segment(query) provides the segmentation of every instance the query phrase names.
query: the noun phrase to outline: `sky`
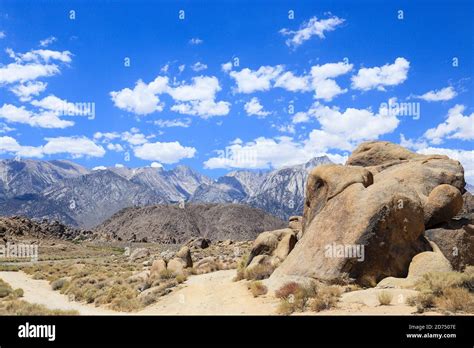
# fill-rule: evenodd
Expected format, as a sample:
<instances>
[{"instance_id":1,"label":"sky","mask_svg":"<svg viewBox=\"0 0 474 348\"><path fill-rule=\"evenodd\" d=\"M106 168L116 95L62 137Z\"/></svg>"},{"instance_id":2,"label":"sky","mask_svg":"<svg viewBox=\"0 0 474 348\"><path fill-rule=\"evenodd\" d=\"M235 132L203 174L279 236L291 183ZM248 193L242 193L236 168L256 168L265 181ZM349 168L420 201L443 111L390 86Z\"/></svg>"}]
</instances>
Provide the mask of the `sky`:
<instances>
[{"instance_id":1,"label":"sky","mask_svg":"<svg viewBox=\"0 0 474 348\"><path fill-rule=\"evenodd\" d=\"M351 151L363 141L384 140L400 144L420 153L445 154L462 162L468 182L474 183L474 26L472 1L168 1L0 1L0 158L69 159L90 168L117 166L137 167L150 166L169 169L182 163L214 178L234 169L268 169L303 163L316 156L326 155L335 162L344 163Z\"/></svg>"}]
</instances>

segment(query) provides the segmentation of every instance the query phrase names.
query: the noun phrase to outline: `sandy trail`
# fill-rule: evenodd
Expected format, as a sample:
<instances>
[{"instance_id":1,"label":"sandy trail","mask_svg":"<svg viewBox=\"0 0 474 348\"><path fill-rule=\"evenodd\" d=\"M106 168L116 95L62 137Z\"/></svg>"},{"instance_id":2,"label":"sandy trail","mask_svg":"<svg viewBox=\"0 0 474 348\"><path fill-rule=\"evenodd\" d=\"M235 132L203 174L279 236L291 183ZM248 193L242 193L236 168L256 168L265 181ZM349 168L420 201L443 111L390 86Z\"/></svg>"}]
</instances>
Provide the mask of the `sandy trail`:
<instances>
[{"instance_id":1,"label":"sandy trail","mask_svg":"<svg viewBox=\"0 0 474 348\"><path fill-rule=\"evenodd\" d=\"M122 313L87 304L69 301L68 297L52 290L49 283L43 280L35 280L23 272L0 272L0 277L14 288L22 288L24 292L24 299L31 303L44 304L48 309L77 310L82 315L224 315L275 315L279 300L266 295L254 298L248 289L246 281L232 282L236 270L224 270L211 273L193 276L168 295L162 297L155 303L136 313ZM398 289L384 290L392 293L393 299L391 306L378 306L377 294L382 289L366 289L343 294L336 308L316 313L312 312L297 313L297 315L413 315L415 308L399 302L400 295L406 296L414 295L415 291ZM431 312L423 315L435 315L439 313Z\"/></svg>"},{"instance_id":2,"label":"sandy trail","mask_svg":"<svg viewBox=\"0 0 474 348\"><path fill-rule=\"evenodd\" d=\"M45 306L49 309L74 310L78 311L80 315L116 315L121 313L116 312L102 308L98 308L93 305L70 301L66 295L61 294L57 291L52 290L48 281L42 280L37 280L33 279L28 275L21 271L15 272L0 272L0 278L11 285L13 289L22 288L24 292L23 299L30 303L41 304Z\"/></svg>"},{"instance_id":3,"label":"sandy trail","mask_svg":"<svg viewBox=\"0 0 474 348\"><path fill-rule=\"evenodd\" d=\"M279 301L265 296L257 298L253 298L244 281L236 282L231 281L236 275L236 270L224 270L190 277L184 284L184 287L162 298L156 303L148 307L139 313L145 315L165 315L169 314L186 315L265 315L274 314Z\"/></svg>"},{"instance_id":4,"label":"sandy trail","mask_svg":"<svg viewBox=\"0 0 474 348\"><path fill-rule=\"evenodd\" d=\"M232 282L236 270L226 270L200 275L192 276L178 289L160 299L154 304L139 312L132 314L145 315L257 315L274 314L277 304L277 300L264 297L254 298L246 287L245 282ZM51 289L49 282L42 280L34 280L29 275L21 272L0 272L0 277L14 288L22 288L24 292L24 300L31 303L44 304L48 309L76 310L82 315L122 315L130 313L121 313L87 304L70 301L67 296Z\"/></svg>"}]
</instances>

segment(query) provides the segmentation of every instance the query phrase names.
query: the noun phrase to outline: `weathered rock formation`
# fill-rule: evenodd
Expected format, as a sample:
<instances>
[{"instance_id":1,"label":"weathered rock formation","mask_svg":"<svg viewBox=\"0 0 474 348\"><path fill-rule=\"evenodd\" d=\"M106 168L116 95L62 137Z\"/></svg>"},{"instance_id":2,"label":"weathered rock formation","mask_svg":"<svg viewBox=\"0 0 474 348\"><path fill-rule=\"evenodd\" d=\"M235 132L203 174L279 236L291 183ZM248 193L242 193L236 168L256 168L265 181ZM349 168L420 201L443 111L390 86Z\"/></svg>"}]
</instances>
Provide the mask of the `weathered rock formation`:
<instances>
[{"instance_id":1,"label":"weathered rock formation","mask_svg":"<svg viewBox=\"0 0 474 348\"><path fill-rule=\"evenodd\" d=\"M424 235L425 229L450 221L461 209L465 183L463 169L460 163L445 156L416 154L400 146L387 142L368 142L360 145L352 154L345 165L324 165L313 169L308 178L304 208L302 237L291 252L272 274L269 281L271 287L289 280L317 279L330 282L353 281L368 286L374 286L385 277L406 277L413 256L433 249ZM274 253L276 240L268 235L263 254ZM259 245L257 237L255 248Z\"/></svg>"}]
</instances>

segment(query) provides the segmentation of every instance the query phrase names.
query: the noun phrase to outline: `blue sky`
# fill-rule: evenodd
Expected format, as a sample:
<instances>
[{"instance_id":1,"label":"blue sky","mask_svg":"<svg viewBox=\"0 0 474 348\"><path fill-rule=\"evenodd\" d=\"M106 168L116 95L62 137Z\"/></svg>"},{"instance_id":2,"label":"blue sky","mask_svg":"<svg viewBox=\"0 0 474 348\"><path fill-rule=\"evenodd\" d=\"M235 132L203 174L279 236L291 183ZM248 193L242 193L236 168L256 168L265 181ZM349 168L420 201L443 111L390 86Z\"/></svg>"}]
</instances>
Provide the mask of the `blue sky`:
<instances>
[{"instance_id":1,"label":"blue sky","mask_svg":"<svg viewBox=\"0 0 474 348\"><path fill-rule=\"evenodd\" d=\"M442 153L458 159L464 164L468 181L474 182L474 159L473 4L467 1L188 1L98 1L85 3L77 1L3 1L0 5L0 156L6 158L71 159L88 167L123 165L130 167L186 164L213 177L238 168L274 168L303 162L317 155L328 154L334 161L343 162L352 149L362 141L380 139L402 144L422 153ZM95 112L83 112L83 107L93 105Z\"/></svg>"}]
</instances>

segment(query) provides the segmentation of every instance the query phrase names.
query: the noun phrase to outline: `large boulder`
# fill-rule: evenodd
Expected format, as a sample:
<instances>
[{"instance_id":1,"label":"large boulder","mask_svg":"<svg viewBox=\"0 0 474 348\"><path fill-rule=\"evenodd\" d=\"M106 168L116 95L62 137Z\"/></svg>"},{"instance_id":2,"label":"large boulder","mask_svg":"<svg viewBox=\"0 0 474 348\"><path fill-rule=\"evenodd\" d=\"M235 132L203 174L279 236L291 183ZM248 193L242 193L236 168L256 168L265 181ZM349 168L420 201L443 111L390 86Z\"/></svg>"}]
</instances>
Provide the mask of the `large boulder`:
<instances>
[{"instance_id":1,"label":"large boulder","mask_svg":"<svg viewBox=\"0 0 474 348\"><path fill-rule=\"evenodd\" d=\"M176 259L180 259L183 261L184 267L184 268L188 268L193 267L193 263L191 255L191 252L188 246L184 246L176 253L175 257Z\"/></svg>"},{"instance_id":2,"label":"large boulder","mask_svg":"<svg viewBox=\"0 0 474 348\"><path fill-rule=\"evenodd\" d=\"M389 277L385 278L377 284L377 288L414 288L418 280L419 280L426 274L434 272L451 272L453 269L448 259L443 254L435 243L431 242L430 244L432 247L433 251L422 252L414 256L409 266L408 274L406 278Z\"/></svg>"},{"instance_id":3,"label":"large boulder","mask_svg":"<svg viewBox=\"0 0 474 348\"><path fill-rule=\"evenodd\" d=\"M270 277L269 286L277 286L289 279L315 278L327 281L354 281L363 285L374 286L385 277L407 277L410 263L415 255L433 249L424 236L425 225L437 224L450 219L460 210L459 199L465 185L463 169L459 162L445 156L416 154L400 146L386 142L369 142L360 145L349 158L345 166L337 165L319 166L312 170L307 181L303 221L303 236L288 256Z\"/></svg>"},{"instance_id":4,"label":"large boulder","mask_svg":"<svg viewBox=\"0 0 474 348\"><path fill-rule=\"evenodd\" d=\"M462 218L458 220L453 220L437 228L428 230L425 233L427 238L437 244L444 255L450 262L453 268L458 271L462 271L467 265L474 265L474 223L466 219Z\"/></svg>"}]
</instances>

